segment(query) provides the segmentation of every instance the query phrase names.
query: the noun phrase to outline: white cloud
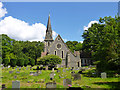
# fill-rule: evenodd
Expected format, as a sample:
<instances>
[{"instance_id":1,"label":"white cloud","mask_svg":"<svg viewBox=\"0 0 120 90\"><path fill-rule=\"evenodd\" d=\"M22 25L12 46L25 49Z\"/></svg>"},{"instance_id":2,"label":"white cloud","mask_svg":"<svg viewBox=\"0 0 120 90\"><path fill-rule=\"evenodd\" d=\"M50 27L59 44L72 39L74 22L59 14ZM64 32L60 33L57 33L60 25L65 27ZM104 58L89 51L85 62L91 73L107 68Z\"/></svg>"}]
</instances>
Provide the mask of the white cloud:
<instances>
[{"instance_id":1,"label":"white cloud","mask_svg":"<svg viewBox=\"0 0 120 90\"><path fill-rule=\"evenodd\" d=\"M99 23L99 21L94 20L96 21L89 21L91 22L87 25L89 26L84 26L84 30L88 30L88 28L90 28L92 24L97 23Z\"/></svg>"},{"instance_id":2,"label":"white cloud","mask_svg":"<svg viewBox=\"0 0 120 90\"><path fill-rule=\"evenodd\" d=\"M83 41L79 41L82 43L83 43Z\"/></svg>"},{"instance_id":3,"label":"white cloud","mask_svg":"<svg viewBox=\"0 0 120 90\"><path fill-rule=\"evenodd\" d=\"M11 17L13 16L10 16L6 17L2 20L0 22L0 34L6 34L10 37L16 40L20 40L27 41L25 40L34 41L43 41L45 36L46 30L46 26L40 23L37 23L30 25L24 21ZM54 30L53 32L53 37L54 39L57 35L57 34Z\"/></svg>"},{"instance_id":4,"label":"white cloud","mask_svg":"<svg viewBox=\"0 0 120 90\"><path fill-rule=\"evenodd\" d=\"M4 17L5 15L6 13L7 15L7 11L6 8L3 8L3 5L1 1L0 4L0 18Z\"/></svg>"}]
</instances>

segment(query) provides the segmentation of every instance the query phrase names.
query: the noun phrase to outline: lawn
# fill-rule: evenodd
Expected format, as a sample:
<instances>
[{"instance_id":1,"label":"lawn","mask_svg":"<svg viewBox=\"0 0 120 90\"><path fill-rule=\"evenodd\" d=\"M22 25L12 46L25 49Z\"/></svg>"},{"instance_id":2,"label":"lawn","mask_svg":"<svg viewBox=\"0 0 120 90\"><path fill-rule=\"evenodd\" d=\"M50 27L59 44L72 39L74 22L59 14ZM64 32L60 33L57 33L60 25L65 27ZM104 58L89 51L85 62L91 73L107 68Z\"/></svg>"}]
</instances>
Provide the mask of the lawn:
<instances>
[{"instance_id":1,"label":"lawn","mask_svg":"<svg viewBox=\"0 0 120 90\"><path fill-rule=\"evenodd\" d=\"M72 86L70 87L80 87L84 88L88 87L93 88L105 88L109 89L112 88L112 89L119 88L120 83L119 82L120 78L118 77L109 77L105 79L101 79L100 77L95 77L87 76L88 72L96 68L93 68L85 71L84 70L82 75L81 73L81 80L73 80L73 76L72 78L71 73L72 71L70 70L66 70L66 72L63 72L63 68L59 68L60 72L58 74L56 69L55 71L55 76L53 80L50 80L50 76L49 74L53 71L49 70L42 70L42 74L38 75L39 76L34 76L30 75L30 72L35 72L38 70L34 70L38 67L36 66L34 66L31 71L30 68L28 68L28 70L27 71L25 66L23 71L23 69L22 69L19 71L19 69L15 70L15 67L14 69L10 68L9 67L7 71L7 68L3 69L2 72L2 84L5 84L6 88L12 88L12 81L19 80L20 82L20 88L45 88L47 82L51 82L55 81L57 85L57 88L66 88L63 85L63 79L69 78L67 79L72 79ZM80 70L72 70L76 72L74 73L76 73ZM9 71L13 71L13 73L9 74ZM59 74L62 77L64 78L59 78ZM16 74L16 71L17 71L21 72ZM17 76L17 78L14 78L14 76ZM29 67L31 66L27 66Z\"/></svg>"}]
</instances>

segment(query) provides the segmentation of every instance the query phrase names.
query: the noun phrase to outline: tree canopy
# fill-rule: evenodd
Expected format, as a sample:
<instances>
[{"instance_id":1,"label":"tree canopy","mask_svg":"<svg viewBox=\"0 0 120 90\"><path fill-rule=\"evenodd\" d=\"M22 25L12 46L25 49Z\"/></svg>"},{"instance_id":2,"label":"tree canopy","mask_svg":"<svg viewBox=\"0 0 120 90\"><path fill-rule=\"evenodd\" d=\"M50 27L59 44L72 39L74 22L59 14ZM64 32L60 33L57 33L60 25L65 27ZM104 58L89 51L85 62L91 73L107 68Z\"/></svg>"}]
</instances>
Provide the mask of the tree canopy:
<instances>
[{"instance_id":1,"label":"tree canopy","mask_svg":"<svg viewBox=\"0 0 120 90\"><path fill-rule=\"evenodd\" d=\"M53 55L47 55L42 57L38 60L38 64L46 65L53 66L57 64L59 64L63 61L62 60L59 56Z\"/></svg>"},{"instance_id":2,"label":"tree canopy","mask_svg":"<svg viewBox=\"0 0 120 90\"><path fill-rule=\"evenodd\" d=\"M108 70L115 70L119 69L120 61L120 17L117 17L117 16L114 18L113 19L110 15L110 17L106 17L102 18L99 19L99 23L98 24L96 23L92 24L92 26L86 30L85 31L82 36L84 39L83 43L83 47L84 51L89 52L91 52L92 56L92 59L96 61L97 61L97 69L101 71Z\"/></svg>"},{"instance_id":3,"label":"tree canopy","mask_svg":"<svg viewBox=\"0 0 120 90\"><path fill-rule=\"evenodd\" d=\"M18 66L27 66L28 64L32 66L34 66L36 64L37 60L37 58L41 56L41 52L43 51L44 44L42 42L38 41L39 42L35 41L32 42L28 41L19 41L12 39L6 35L4 34L2 34L2 60L3 58L2 63L3 63L5 67L6 66L10 65L13 66L13 67L17 65Z\"/></svg>"}]
</instances>

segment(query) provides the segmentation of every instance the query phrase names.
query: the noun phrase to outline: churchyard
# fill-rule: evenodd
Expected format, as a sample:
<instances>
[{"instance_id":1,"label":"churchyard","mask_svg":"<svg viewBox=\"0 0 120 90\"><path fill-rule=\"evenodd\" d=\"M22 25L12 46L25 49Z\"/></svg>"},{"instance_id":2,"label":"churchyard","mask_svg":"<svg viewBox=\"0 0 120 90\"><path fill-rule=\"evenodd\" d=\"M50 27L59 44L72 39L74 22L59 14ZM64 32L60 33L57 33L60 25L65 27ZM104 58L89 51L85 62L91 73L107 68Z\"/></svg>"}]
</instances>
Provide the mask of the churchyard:
<instances>
[{"instance_id":1,"label":"churchyard","mask_svg":"<svg viewBox=\"0 0 120 90\"><path fill-rule=\"evenodd\" d=\"M2 87L9 88L69 88L69 87L73 88L77 87L86 88L115 88L119 88L120 82L119 84L120 77L119 79L119 75L113 74L109 74L105 72L101 73L101 75L100 75L95 72L95 68L94 66L88 67L88 66L80 68L74 68L73 70L70 68L58 68L58 70L52 68L52 70L40 70L40 67L35 66L31 68L32 67L29 66L25 67L17 67L11 68L13 67L5 68L7 67L2 67L2 76L0 76L2 80L2 84L1 89Z\"/></svg>"}]
</instances>

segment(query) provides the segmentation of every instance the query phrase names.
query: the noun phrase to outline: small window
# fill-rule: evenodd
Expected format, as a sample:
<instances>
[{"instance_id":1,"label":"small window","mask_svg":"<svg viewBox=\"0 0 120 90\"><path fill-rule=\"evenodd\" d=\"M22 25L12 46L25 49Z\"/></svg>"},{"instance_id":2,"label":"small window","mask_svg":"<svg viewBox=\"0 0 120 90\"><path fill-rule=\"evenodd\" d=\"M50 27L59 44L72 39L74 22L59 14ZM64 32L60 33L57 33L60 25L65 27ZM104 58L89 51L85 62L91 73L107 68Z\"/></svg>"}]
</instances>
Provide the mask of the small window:
<instances>
[{"instance_id":1,"label":"small window","mask_svg":"<svg viewBox=\"0 0 120 90\"><path fill-rule=\"evenodd\" d=\"M50 46L50 42L48 42L48 46Z\"/></svg>"},{"instance_id":2,"label":"small window","mask_svg":"<svg viewBox=\"0 0 120 90\"><path fill-rule=\"evenodd\" d=\"M62 59L63 57L63 50L62 52Z\"/></svg>"},{"instance_id":3,"label":"small window","mask_svg":"<svg viewBox=\"0 0 120 90\"><path fill-rule=\"evenodd\" d=\"M79 61L78 63L78 68L79 66Z\"/></svg>"},{"instance_id":4,"label":"small window","mask_svg":"<svg viewBox=\"0 0 120 90\"><path fill-rule=\"evenodd\" d=\"M56 56L56 52L55 50L55 54Z\"/></svg>"},{"instance_id":5,"label":"small window","mask_svg":"<svg viewBox=\"0 0 120 90\"><path fill-rule=\"evenodd\" d=\"M60 39L61 38L58 38L58 42Z\"/></svg>"}]
</instances>

